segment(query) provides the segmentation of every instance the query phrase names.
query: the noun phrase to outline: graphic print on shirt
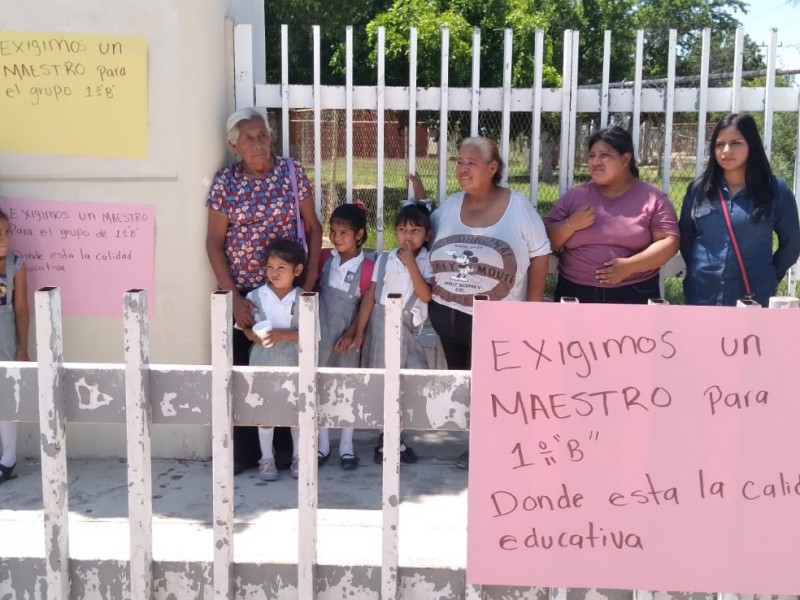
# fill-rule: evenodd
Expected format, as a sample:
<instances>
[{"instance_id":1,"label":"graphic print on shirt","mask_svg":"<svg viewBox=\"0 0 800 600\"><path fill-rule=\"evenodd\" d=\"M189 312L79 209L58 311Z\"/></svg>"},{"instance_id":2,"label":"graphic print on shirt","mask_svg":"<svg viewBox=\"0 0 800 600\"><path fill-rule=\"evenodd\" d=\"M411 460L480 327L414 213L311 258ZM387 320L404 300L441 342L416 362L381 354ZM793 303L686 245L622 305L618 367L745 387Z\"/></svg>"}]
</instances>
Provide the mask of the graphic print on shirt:
<instances>
[{"instance_id":1,"label":"graphic print on shirt","mask_svg":"<svg viewBox=\"0 0 800 600\"><path fill-rule=\"evenodd\" d=\"M435 278L435 294L446 301L453 302L466 306L472 306L472 297L476 294L487 294L490 300L503 300L514 286L517 274L517 260L510 245L502 240L480 235L458 234L438 240L430 251L431 263Z\"/></svg>"}]
</instances>

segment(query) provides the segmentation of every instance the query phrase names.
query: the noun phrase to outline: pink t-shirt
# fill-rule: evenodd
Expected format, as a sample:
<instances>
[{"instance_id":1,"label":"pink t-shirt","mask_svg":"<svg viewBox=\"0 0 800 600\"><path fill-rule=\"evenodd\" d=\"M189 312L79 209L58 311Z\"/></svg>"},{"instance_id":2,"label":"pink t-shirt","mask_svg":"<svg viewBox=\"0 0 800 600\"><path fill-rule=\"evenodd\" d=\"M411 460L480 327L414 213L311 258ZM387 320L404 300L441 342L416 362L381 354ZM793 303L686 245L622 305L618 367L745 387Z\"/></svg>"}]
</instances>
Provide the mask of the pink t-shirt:
<instances>
[{"instance_id":1,"label":"pink t-shirt","mask_svg":"<svg viewBox=\"0 0 800 600\"><path fill-rule=\"evenodd\" d=\"M659 271L655 270L640 273L617 284L611 285L601 283L596 280L596 270L603 267L604 263L612 259L632 256L652 244L654 232L678 236L679 232L676 213L666 193L651 184L638 180L625 194L615 198L608 198L602 195L596 184L592 182L571 189L558 200L544 220L545 224L564 220L576 209L587 204L594 206L595 220L592 226L574 233L567 241L560 255L558 269L560 275L577 284L599 287L616 287L638 283L654 277Z\"/></svg>"}]
</instances>

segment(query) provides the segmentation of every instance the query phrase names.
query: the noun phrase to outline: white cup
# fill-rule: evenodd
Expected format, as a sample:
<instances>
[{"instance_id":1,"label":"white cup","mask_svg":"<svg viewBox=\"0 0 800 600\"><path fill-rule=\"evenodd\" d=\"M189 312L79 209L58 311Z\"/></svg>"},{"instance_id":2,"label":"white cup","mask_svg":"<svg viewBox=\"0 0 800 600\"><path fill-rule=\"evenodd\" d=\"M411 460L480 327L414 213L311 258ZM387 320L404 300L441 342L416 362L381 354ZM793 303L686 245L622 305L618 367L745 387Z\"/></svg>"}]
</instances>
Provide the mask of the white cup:
<instances>
[{"instance_id":1,"label":"white cup","mask_svg":"<svg viewBox=\"0 0 800 600\"><path fill-rule=\"evenodd\" d=\"M258 337L264 340L267 336L272 330L272 326L269 319L265 319L254 324L252 330ZM270 347L273 345L272 343L266 344L262 340L262 345L265 347Z\"/></svg>"}]
</instances>

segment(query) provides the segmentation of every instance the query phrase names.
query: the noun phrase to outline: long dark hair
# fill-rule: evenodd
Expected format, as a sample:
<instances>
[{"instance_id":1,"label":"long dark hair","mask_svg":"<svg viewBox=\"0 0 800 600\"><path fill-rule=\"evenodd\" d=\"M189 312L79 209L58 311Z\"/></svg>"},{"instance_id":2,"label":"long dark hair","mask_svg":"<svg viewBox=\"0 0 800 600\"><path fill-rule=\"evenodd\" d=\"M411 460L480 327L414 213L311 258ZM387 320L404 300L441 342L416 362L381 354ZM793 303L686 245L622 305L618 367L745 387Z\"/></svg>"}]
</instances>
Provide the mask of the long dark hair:
<instances>
[{"instance_id":1,"label":"long dark hair","mask_svg":"<svg viewBox=\"0 0 800 600\"><path fill-rule=\"evenodd\" d=\"M307 271L307 258L305 250L302 245L294 241L282 239L272 243L268 249L265 262L271 254L277 257L289 264L294 268L298 265L302 265L303 269L299 275L295 277L293 282L294 286L302 286L305 280Z\"/></svg>"},{"instance_id":2,"label":"long dark hair","mask_svg":"<svg viewBox=\"0 0 800 600\"><path fill-rule=\"evenodd\" d=\"M636 161L632 137L628 131L618 126L612 126L598 131L591 135L588 141L588 149L590 150L596 143L601 141L607 144L620 154L629 153L631 157L629 168L633 176L638 179L639 177L639 170Z\"/></svg>"},{"instance_id":3,"label":"long dark hair","mask_svg":"<svg viewBox=\"0 0 800 600\"><path fill-rule=\"evenodd\" d=\"M362 238L356 239L357 247L361 248L367 239L367 221L365 208L355 203L345 203L336 207L332 213L329 220L330 223L337 222L350 228L357 235L359 230L363 230L364 234Z\"/></svg>"},{"instance_id":4,"label":"long dark hair","mask_svg":"<svg viewBox=\"0 0 800 600\"><path fill-rule=\"evenodd\" d=\"M751 218L761 219L771 211L774 195L772 186L773 174L755 121L751 115L734 113L726 116L716 125L711 137L708 160L695 196L694 205L695 210L702 199L711 203L718 201L718 190L721 186L724 174L723 169L717 161L715 152L718 136L724 128L734 125L748 144L748 155L745 171L745 184L748 194L754 199L755 207Z\"/></svg>"}]
</instances>

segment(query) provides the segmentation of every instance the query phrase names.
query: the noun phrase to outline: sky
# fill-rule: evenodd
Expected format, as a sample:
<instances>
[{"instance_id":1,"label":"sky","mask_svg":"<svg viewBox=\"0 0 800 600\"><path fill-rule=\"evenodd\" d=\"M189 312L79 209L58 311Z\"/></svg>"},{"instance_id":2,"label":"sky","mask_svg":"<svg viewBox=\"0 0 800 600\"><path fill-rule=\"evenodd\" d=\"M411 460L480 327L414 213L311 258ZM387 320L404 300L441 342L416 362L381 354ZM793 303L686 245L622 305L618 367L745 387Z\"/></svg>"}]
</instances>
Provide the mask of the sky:
<instances>
[{"instance_id":1,"label":"sky","mask_svg":"<svg viewBox=\"0 0 800 600\"><path fill-rule=\"evenodd\" d=\"M778 39L777 56L778 68L800 68L800 2L793 4L786 0L749 0L749 14L745 15L738 12L733 15L744 25L745 33L758 43L763 45L762 54L766 57L770 33L769 29L775 27L778 31Z\"/></svg>"}]
</instances>

